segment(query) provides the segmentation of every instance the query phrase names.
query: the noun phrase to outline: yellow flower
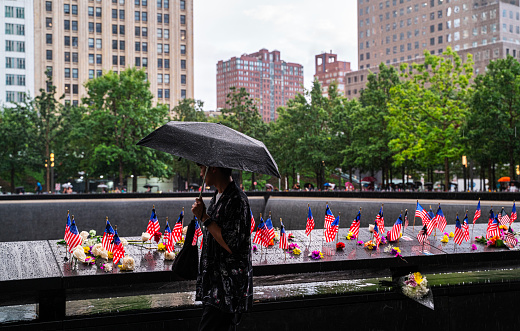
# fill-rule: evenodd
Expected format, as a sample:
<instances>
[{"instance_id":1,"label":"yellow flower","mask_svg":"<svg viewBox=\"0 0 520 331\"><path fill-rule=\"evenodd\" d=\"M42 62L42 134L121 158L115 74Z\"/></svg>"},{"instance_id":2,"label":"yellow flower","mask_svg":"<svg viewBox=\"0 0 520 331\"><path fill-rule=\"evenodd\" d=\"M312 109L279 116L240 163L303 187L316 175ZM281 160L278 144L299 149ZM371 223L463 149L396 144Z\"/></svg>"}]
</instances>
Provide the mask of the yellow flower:
<instances>
[{"instance_id":1,"label":"yellow flower","mask_svg":"<svg viewBox=\"0 0 520 331\"><path fill-rule=\"evenodd\" d=\"M454 238L454 233L452 232L450 232L449 236L450 238Z\"/></svg>"},{"instance_id":2,"label":"yellow flower","mask_svg":"<svg viewBox=\"0 0 520 331\"><path fill-rule=\"evenodd\" d=\"M113 259L113 253L112 252L108 251L108 259Z\"/></svg>"},{"instance_id":3,"label":"yellow flower","mask_svg":"<svg viewBox=\"0 0 520 331\"><path fill-rule=\"evenodd\" d=\"M301 250L297 248L294 248L296 249L292 249L294 250L292 251L294 255L299 255L301 254Z\"/></svg>"},{"instance_id":4,"label":"yellow flower","mask_svg":"<svg viewBox=\"0 0 520 331\"><path fill-rule=\"evenodd\" d=\"M417 284L420 285L422 283L423 279L423 277L420 272L415 272L414 274L414 278Z\"/></svg>"},{"instance_id":5,"label":"yellow flower","mask_svg":"<svg viewBox=\"0 0 520 331\"><path fill-rule=\"evenodd\" d=\"M394 250L399 253L401 253L401 251L398 247L394 247Z\"/></svg>"},{"instance_id":6,"label":"yellow flower","mask_svg":"<svg viewBox=\"0 0 520 331\"><path fill-rule=\"evenodd\" d=\"M504 225L500 225L499 228L502 229L507 230L508 228L508 227Z\"/></svg>"},{"instance_id":7,"label":"yellow flower","mask_svg":"<svg viewBox=\"0 0 520 331\"><path fill-rule=\"evenodd\" d=\"M91 253L90 252L90 247L88 246L84 247L83 248L85 254Z\"/></svg>"},{"instance_id":8,"label":"yellow flower","mask_svg":"<svg viewBox=\"0 0 520 331\"><path fill-rule=\"evenodd\" d=\"M160 243L159 245L158 243L158 250L161 251L165 251L166 249L166 245L164 243Z\"/></svg>"},{"instance_id":9,"label":"yellow flower","mask_svg":"<svg viewBox=\"0 0 520 331\"><path fill-rule=\"evenodd\" d=\"M447 235L444 235L444 236L441 240L442 243L446 243L449 242L449 239Z\"/></svg>"},{"instance_id":10,"label":"yellow flower","mask_svg":"<svg viewBox=\"0 0 520 331\"><path fill-rule=\"evenodd\" d=\"M122 265L118 265L118 268L121 269L122 269L123 266Z\"/></svg>"}]
</instances>

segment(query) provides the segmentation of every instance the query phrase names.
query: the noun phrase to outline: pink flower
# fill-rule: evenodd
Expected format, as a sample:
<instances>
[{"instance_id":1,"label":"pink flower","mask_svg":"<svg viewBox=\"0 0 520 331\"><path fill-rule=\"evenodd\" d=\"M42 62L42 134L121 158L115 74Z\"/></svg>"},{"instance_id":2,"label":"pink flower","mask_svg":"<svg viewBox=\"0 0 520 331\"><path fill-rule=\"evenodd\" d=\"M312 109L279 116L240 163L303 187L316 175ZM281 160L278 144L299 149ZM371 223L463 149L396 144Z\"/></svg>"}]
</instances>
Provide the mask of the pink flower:
<instances>
[{"instance_id":1,"label":"pink flower","mask_svg":"<svg viewBox=\"0 0 520 331\"><path fill-rule=\"evenodd\" d=\"M471 246L472 250L477 250L477 246L474 244L472 244L472 248Z\"/></svg>"},{"instance_id":2,"label":"pink flower","mask_svg":"<svg viewBox=\"0 0 520 331\"><path fill-rule=\"evenodd\" d=\"M358 241L357 243L358 245L362 245L365 243L362 241Z\"/></svg>"},{"instance_id":3,"label":"pink flower","mask_svg":"<svg viewBox=\"0 0 520 331\"><path fill-rule=\"evenodd\" d=\"M257 246L255 245L253 245L252 250L254 252L258 251L257 250Z\"/></svg>"}]
</instances>

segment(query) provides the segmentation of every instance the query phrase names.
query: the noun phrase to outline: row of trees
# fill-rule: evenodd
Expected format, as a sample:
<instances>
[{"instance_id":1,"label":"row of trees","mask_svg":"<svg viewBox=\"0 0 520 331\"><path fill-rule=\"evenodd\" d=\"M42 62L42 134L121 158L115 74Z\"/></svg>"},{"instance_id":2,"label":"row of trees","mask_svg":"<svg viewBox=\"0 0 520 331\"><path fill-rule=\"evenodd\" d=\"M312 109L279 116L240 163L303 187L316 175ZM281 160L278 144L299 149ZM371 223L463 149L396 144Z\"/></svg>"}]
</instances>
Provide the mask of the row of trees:
<instances>
[{"instance_id":1,"label":"row of trees","mask_svg":"<svg viewBox=\"0 0 520 331\"><path fill-rule=\"evenodd\" d=\"M228 108L215 120L265 142L278 164L281 174L296 182L297 174L314 180L319 188L341 169L352 177L354 170L368 173L383 172L383 184L389 184L392 178L423 172L431 182L434 170L443 170L447 189L454 169L460 169L460 157L465 154L479 168L482 179L487 174L494 177L496 164L508 164L509 174L513 178L520 146L516 137L516 127L520 111L520 64L512 57L492 61L483 75L473 76L473 62L470 54L464 62L455 52L448 48L442 56L426 53L423 64L402 65L398 68L381 64L376 73L368 75L368 82L359 99L348 100L338 93L336 85L331 84L326 98L316 80L310 90L288 101L286 106L278 109L278 121L267 124L262 121L256 103L244 89L232 88L228 96ZM84 170L86 179L106 175L113 177L118 185L124 185L124 179L133 174L135 191L137 175L164 177L180 176L188 181L198 175L198 170L193 163L135 145L138 140L169 120L190 121L206 121L202 101L184 99L172 110L173 118L165 105L152 106L153 99L144 71L128 69L118 74L111 72L85 83L87 94L79 107L63 105L49 76L47 91L41 90L37 97L11 108L4 108L0 116L0 178L9 179L11 189L30 178L45 182L49 191L49 167L45 168L50 152L55 153L58 181L68 181ZM247 189L263 183L270 178L241 173Z\"/></svg>"}]
</instances>

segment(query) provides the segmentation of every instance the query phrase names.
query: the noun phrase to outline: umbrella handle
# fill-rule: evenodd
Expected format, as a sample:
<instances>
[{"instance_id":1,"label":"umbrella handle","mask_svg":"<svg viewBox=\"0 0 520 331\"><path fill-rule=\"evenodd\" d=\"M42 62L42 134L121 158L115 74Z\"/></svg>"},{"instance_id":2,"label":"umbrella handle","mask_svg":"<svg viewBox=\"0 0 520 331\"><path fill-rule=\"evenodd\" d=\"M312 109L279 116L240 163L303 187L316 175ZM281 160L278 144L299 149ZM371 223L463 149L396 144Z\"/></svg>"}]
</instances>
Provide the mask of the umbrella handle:
<instances>
[{"instance_id":1,"label":"umbrella handle","mask_svg":"<svg viewBox=\"0 0 520 331\"><path fill-rule=\"evenodd\" d=\"M204 189L205 185L205 180L207 175L208 169L210 167L206 166L206 168L203 180L203 186L200 191L199 195L199 199L201 198L203 189Z\"/></svg>"}]
</instances>

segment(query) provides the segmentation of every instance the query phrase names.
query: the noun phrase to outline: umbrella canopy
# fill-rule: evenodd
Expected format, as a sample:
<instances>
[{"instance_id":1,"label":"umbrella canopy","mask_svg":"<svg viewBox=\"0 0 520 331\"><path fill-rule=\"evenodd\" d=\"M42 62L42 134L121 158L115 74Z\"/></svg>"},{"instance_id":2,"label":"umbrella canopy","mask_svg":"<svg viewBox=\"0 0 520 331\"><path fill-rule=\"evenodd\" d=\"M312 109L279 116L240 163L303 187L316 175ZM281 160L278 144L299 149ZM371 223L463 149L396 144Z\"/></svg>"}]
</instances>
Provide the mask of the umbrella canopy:
<instances>
[{"instance_id":1,"label":"umbrella canopy","mask_svg":"<svg viewBox=\"0 0 520 331\"><path fill-rule=\"evenodd\" d=\"M142 186L146 188L159 187L158 185L154 185L147 183Z\"/></svg>"},{"instance_id":2,"label":"umbrella canopy","mask_svg":"<svg viewBox=\"0 0 520 331\"><path fill-rule=\"evenodd\" d=\"M100 184L96 187L101 188L107 188L109 187L105 184Z\"/></svg>"},{"instance_id":3,"label":"umbrella canopy","mask_svg":"<svg viewBox=\"0 0 520 331\"><path fill-rule=\"evenodd\" d=\"M509 182L511 181L510 177L502 177L497 181L500 182Z\"/></svg>"},{"instance_id":4,"label":"umbrella canopy","mask_svg":"<svg viewBox=\"0 0 520 331\"><path fill-rule=\"evenodd\" d=\"M136 144L165 152L208 166L236 169L271 175L281 178L276 163L263 143L257 140L221 124L202 122L184 122L172 121L155 130Z\"/></svg>"},{"instance_id":5,"label":"umbrella canopy","mask_svg":"<svg viewBox=\"0 0 520 331\"><path fill-rule=\"evenodd\" d=\"M362 181L371 182L376 182L377 180L377 179L371 176L366 176L368 177L364 177L362 180Z\"/></svg>"},{"instance_id":6,"label":"umbrella canopy","mask_svg":"<svg viewBox=\"0 0 520 331\"><path fill-rule=\"evenodd\" d=\"M65 183L61 185L63 188L71 188L74 186L70 183Z\"/></svg>"}]
</instances>

